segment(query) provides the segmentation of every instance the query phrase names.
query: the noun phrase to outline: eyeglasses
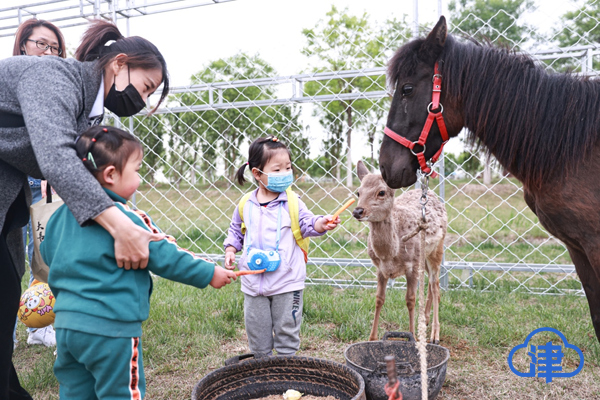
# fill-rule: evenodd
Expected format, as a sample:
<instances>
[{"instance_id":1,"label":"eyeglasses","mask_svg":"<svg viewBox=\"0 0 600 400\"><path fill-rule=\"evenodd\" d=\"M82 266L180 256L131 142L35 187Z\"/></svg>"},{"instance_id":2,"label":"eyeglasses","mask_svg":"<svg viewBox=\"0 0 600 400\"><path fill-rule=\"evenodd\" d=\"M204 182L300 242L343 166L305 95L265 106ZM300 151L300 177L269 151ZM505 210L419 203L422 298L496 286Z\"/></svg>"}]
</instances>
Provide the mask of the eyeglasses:
<instances>
[{"instance_id":1,"label":"eyeglasses","mask_svg":"<svg viewBox=\"0 0 600 400\"><path fill-rule=\"evenodd\" d=\"M35 43L37 48L41 50L45 50L50 49L52 54L60 56L62 54L62 50L60 48L52 46L42 41L33 40L31 39L27 39L27 41L30 41Z\"/></svg>"}]
</instances>

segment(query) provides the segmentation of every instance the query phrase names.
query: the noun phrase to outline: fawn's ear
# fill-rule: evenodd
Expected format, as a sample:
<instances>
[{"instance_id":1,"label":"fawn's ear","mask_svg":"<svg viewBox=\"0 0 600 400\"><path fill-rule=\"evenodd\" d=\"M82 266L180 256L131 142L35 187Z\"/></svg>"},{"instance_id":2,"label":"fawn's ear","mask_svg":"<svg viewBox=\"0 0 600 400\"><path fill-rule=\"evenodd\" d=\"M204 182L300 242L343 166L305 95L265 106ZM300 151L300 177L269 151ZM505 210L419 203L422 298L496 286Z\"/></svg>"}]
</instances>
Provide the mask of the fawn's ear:
<instances>
[{"instance_id":1,"label":"fawn's ear","mask_svg":"<svg viewBox=\"0 0 600 400\"><path fill-rule=\"evenodd\" d=\"M357 163L357 174L360 181L368 174L369 174L369 171L361 160L360 159Z\"/></svg>"},{"instance_id":2,"label":"fawn's ear","mask_svg":"<svg viewBox=\"0 0 600 400\"><path fill-rule=\"evenodd\" d=\"M429 64L433 64L439 57L444 48L447 36L447 24L444 16L441 16L438 22L429 34L419 49L419 58Z\"/></svg>"}]
</instances>

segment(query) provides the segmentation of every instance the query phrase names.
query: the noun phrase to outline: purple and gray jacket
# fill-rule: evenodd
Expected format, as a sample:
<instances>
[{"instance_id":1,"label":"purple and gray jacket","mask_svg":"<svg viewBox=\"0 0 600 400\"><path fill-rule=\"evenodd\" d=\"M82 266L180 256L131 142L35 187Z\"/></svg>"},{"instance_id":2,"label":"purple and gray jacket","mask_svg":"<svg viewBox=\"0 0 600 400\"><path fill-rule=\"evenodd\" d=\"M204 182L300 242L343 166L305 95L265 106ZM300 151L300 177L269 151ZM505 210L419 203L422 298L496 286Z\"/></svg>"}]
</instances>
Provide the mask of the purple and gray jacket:
<instances>
[{"instance_id":1,"label":"purple and gray jacket","mask_svg":"<svg viewBox=\"0 0 600 400\"><path fill-rule=\"evenodd\" d=\"M286 192L282 192L277 199L273 200L265 207L259 205L256 195L258 189L256 189L245 204L243 212L246 228L246 236L241 233L241 220L237 205L235 208L227 237L224 243L225 248L231 246L242 253L238 261L238 270L248 270L247 260L248 246L248 235L251 230L252 248L257 248L265 250L275 249L277 234L277 226L279 207L282 202L281 225L281 233L279 251L281 258L281 263L276 271L255 275L242 276L242 292L252 296L269 296L304 289L306 276L306 265L303 252L297 244L292 232ZM299 198L299 224L303 238L324 235L315 230L314 225L320 216L316 216L308 210L305 204ZM252 226L247 225L251 221Z\"/></svg>"}]
</instances>

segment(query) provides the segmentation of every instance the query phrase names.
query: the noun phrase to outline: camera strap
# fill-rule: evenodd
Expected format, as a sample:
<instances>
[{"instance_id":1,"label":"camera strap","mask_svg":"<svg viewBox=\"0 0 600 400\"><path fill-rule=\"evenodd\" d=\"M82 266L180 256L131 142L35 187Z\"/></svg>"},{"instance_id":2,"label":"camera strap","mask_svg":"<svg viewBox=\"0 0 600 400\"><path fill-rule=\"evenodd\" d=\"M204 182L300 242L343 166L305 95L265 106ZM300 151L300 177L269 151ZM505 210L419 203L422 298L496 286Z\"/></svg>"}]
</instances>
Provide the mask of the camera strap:
<instances>
[{"instance_id":1,"label":"camera strap","mask_svg":"<svg viewBox=\"0 0 600 400\"><path fill-rule=\"evenodd\" d=\"M250 200L250 210L247 228L248 236L248 242L249 244L247 250L249 252L252 246L252 240L251 236L252 228L252 208L254 205ZM281 224L282 202L279 202L278 218L277 229L277 235L275 251L278 251L280 241L281 231ZM263 250L265 249L260 249Z\"/></svg>"}]
</instances>

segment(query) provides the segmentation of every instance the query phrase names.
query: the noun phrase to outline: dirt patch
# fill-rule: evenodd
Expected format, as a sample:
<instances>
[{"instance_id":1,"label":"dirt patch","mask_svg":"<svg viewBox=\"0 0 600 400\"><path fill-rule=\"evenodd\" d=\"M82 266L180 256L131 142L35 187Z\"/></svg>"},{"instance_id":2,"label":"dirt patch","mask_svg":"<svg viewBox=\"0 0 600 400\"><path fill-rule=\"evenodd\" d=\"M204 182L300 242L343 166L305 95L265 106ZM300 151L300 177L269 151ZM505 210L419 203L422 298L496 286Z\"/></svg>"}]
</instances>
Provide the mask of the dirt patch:
<instances>
[{"instance_id":1,"label":"dirt patch","mask_svg":"<svg viewBox=\"0 0 600 400\"><path fill-rule=\"evenodd\" d=\"M495 184L491 189L493 192L500 196L505 198L506 197L517 194L519 190L519 188L512 184ZM518 194L521 195L522 197L522 194Z\"/></svg>"},{"instance_id":2,"label":"dirt patch","mask_svg":"<svg viewBox=\"0 0 600 400\"><path fill-rule=\"evenodd\" d=\"M459 189L464 193L472 197L474 196L478 196L482 194L488 190L489 189L485 186L480 184L465 184Z\"/></svg>"},{"instance_id":3,"label":"dirt patch","mask_svg":"<svg viewBox=\"0 0 600 400\"><path fill-rule=\"evenodd\" d=\"M301 397L301 400L338 400L338 398L331 396L324 397L318 396L307 395ZM256 400L282 400L284 399L283 395L271 395L271 396L259 398L260 399L253 399Z\"/></svg>"}]
</instances>

